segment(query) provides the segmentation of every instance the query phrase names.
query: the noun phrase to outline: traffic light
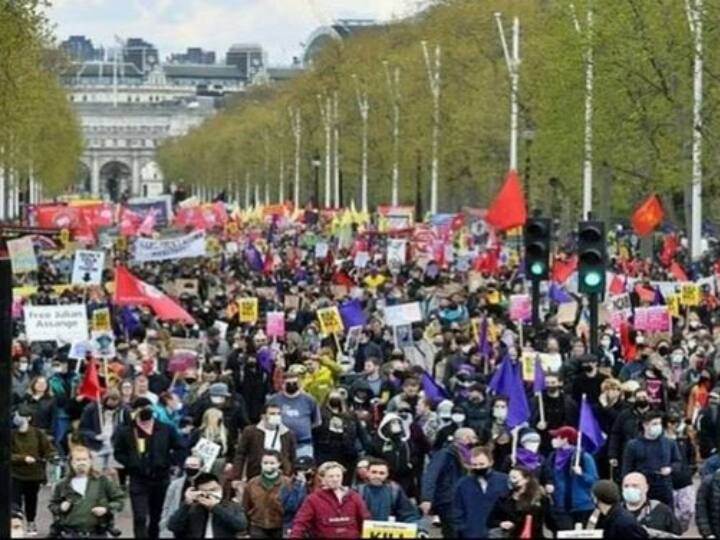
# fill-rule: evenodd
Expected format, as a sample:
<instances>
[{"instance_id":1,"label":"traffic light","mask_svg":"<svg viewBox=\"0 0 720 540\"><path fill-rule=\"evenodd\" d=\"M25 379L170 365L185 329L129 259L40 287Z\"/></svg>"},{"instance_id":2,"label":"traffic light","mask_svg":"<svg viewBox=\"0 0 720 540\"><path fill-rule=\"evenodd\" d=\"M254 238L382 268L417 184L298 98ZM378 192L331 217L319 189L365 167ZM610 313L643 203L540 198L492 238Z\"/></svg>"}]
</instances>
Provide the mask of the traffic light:
<instances>
[{"instance_id":1,"label":"traffic light","mask_svg":"<svg viewBox=\"0 0 720 540\"><path fill-rule=\"evenodd\" d=\"M596 294L602 297L605 291L606 273L606 243L604 222L599 221L584 221L579 223L578 236L578 276L579 292L587 294Z\"/></svg>"},{"instance_id":2,"label":"traffic light","mask_svg":"<svg viewBox=\"0 0 720 540\"><path fill-rule=\"evenodd\" d=\"M525 262L525 268L528 279L532 281L540 281L549 277L549 263L551 231L551 220L547 218L532 217L527 220L524 230Z\"/></svg>"}]
</instances>

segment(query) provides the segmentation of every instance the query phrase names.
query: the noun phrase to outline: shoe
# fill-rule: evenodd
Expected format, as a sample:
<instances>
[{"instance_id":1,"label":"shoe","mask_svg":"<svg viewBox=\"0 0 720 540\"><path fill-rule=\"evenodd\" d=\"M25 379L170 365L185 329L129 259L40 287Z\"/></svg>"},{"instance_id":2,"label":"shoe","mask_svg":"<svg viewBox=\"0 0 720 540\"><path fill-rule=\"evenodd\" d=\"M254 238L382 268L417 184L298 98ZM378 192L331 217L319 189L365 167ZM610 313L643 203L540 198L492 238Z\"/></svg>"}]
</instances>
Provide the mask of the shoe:
<instances>
[{"instance_id":1,"label":"shoe","mask_svg":"<svg viewBox=\"0 0 720 540\"><path fill-rule=\"evenodd\" d=\"M38 534L37 527L35 523L30 521L27 525L26 530L26 534L29 536L37 536Z\"/></svg>"}]
</instances>

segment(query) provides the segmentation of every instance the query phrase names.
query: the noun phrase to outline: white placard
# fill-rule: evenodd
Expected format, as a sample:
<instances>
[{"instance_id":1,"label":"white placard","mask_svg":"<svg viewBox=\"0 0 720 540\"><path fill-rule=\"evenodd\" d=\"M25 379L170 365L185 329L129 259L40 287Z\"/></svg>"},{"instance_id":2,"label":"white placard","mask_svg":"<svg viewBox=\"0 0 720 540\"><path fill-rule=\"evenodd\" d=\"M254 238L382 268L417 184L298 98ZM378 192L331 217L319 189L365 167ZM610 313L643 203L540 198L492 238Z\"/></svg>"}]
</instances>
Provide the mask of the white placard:
<instances>
[{"instance_id":1,"label":"white placard","mask_svg":"<svg viewBox=\"0 0 720 540\"><path fill-rule=\"evenodd\" d=\"M11 260L12 272L15 274L19 274L36 271L38 270L37 261L31 235L13 240L6 241L7 250Z\"/></svg>"},{"instance_id":2,"label":"white placard","mask_svg":"<svg viewBox=\"0 0 720 540\"><path fill-rule=\"evenodd\" d=\"M391 267L399 267L405 264L406 260L406 247L407 241L403 239L389 239L387 246L387 264Z\"/></svg>"},{"instance_id":3,"label":"white placard","mask_svg":"<svg viewBox=\"0 0 720 540\"><path fill-rule=\"evenodd\" d=\"M68 305L38 306L25 306L24 313L25 329L28 341L32 342L43 341L59 341L65 343L71 343L75 341L84 341L88 339L88 324L86 306L82 304L70 304Z\"/></svg>"},{"instance_id":4,"label":"white placard","mask_svg":"<svg viewBox=\"0 0 720 540\"><path fill-rule=\"evenodd\" d=\"M398 326L411 324L415 322L421 322L423 319L420 305L417 301L412 303L408 303L392 306L385 306L384 311L385 323L389 326Z\"/></svg>"},{"instance_id":5,"label":"white placard","mask_svg":"<svg viewBox=\"0 0 720 540\"><path fill-rule=\"evenodd\" d=\"M98 357L106 359L110 359L115 357L115 340L113 332L103 331L93 331L91 341L93 353Z\"/></svg>"},{"instance_id":6,"label":"white placard","mask_svg":"<svg viewBox=\"0 0 720 540\"><path fill-rule=\"evenodd\" d=\"M205 438L200 438L197 444L193 448L191 452L201 458L203 462L203 472L210 472L215 461L220 451L221 446Z\"/></svg>"},{"instance_id":7,"label":"white placard","mask_svg":"<svg viewBox=\"0 0 720 540\"><path fill-rule=\"evenodd\" d=\"M168 239L157 240L144 238L136 238L134 246L134 261L141 262L158 261L197 257L204 257L206 254L206 240L204 231L196 231L186 235Z\"/></svg>"},{"instance_id":8,"label":"white placard","mask_svg":"<svg viewBox=\"0 0 720 540\"><path fill-rule=\"evenodd\" d=\"M79 285L101 285L105 258L105 253L101 251L77 250L75 253L71 283Z\"/></svg>"}]
</instances>

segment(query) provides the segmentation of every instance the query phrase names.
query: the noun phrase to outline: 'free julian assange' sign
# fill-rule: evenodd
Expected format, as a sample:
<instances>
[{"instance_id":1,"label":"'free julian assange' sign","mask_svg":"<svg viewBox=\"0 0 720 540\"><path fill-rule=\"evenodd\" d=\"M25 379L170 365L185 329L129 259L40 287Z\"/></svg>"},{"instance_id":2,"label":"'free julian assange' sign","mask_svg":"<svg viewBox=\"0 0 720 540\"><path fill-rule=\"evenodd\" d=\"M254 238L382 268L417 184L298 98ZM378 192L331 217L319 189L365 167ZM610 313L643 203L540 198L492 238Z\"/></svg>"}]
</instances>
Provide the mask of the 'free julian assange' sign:
<instances>
[{"instance_id":1,"label":"'free julian assange' sign","mask_svg":"<svg viewBox=\"0 0 720 540\"><path fill-rule=\"evenodd\" d=\"M88 340L88 324L86 306L82 304L69 304L67 305L37 306L24 306L24 313L25 328L28 341L32 342L41 341L61 341L66 343Z\"/></svg>"}]
</instances>

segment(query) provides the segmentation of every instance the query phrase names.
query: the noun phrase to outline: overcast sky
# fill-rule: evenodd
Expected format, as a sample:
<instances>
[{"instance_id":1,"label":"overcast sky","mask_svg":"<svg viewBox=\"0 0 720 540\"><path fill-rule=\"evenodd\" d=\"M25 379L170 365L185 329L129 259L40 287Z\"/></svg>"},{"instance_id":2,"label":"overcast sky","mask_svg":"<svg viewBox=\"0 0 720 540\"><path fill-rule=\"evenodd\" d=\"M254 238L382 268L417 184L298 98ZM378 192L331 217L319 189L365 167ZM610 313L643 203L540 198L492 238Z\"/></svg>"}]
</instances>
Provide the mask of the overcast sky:
<instances>
[{"instance_id":1,"label":"overcast sky","mask_svg":"<svg viewBox=\"0 0 720 540\"><path fill-rule=\"evenodd\" d=\"M302 50L301 43L305 41L314 29L330 20L338 18L370 18L383 20L410 15L417 7L419 0L53 0L47 14L56 27L56 35L60 41L71 35L80 34L90 37L95 45L114 46L114 35L124 38L141 37L157 46L163 60L173 52L181 52L193 45L217 52L219 61L223 60L225 51L234 43L259 43L268 51L270 65L288 65L293 56L299 56Z\"/></svg>"}]
</instances>

